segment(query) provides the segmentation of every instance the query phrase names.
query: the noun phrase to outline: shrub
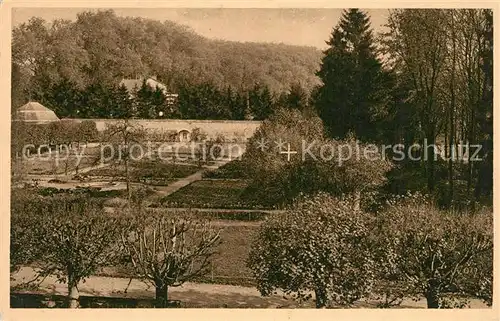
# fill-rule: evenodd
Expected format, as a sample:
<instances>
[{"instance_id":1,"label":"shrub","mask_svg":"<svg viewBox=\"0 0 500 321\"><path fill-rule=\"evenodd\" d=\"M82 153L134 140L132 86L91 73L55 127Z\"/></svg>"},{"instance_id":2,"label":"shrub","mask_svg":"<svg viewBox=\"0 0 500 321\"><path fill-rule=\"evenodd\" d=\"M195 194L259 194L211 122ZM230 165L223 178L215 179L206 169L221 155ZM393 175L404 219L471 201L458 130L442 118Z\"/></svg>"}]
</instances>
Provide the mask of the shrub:
<instances>
[{"instance_id":1,"label":"shrub","mask_svg":"<svg viewBox=\"0 0 500 321\"><path fill-rule=\"evenodd\" d=\"M337 195L353 193L360 199L363 192L368 192L382 185L385 181L385 174L392 168L392 163L384 159L379 151L375 152L369 157L364 155L355 154L357 150L364 151L367 146L349 138L342 141L331 140L324 137L322 122L318 117L305 115L296 110L280 110L263 123L249 142L243 159L250 171L250 176L254 178L244 195L247 199L258 199L260 203L267 206L288 204L300 194L314 194L321 191ZM290 145L290 150L299 152L289 160L277 150L276 144L280 141ZM267 142L268 148L263 150L260 145L262 141ZM353 155L348 157L349 149Z\"/></svg>"},{"instance_id":2,"label":"shrub","mask_svg":"<svg viewBox=\"0 0 500 321\"><path fill-rule=\"evenodd\" d=\"M204 160L212 161L217 160L218 160L224 156L224 153L223 148L224 150L223 144L225 141L225 137L220 134L218 134L215 138L211 138L205 141L205 151Z\"/></svg>"},{"instance_id":3,"label":"shrub","mask_svg":"<svg viewBox=\"0 0 500 321\"><path fill-rule=\"evenodd\" d=\"M248 263L253 272L258 284L258 288L262 295L269 295L279 288L288 294L294 294L298 300L308 299L311 291L315 293L316 308L334 305L349 306L371 291L375 266L369 247L369 229L367 225L368 216L355 207L352 199L340 199L321 193L313 197L306 197L297 202L290 211L269 217L261 226L258 234L252 245Z\"/></svg>"},{"instance_id":4,"label":"shrub","mask_svg":"<svg viewBox=\"0 0 500 321\"><path fill-rule=\"evenodd\" d=\"M10 273L16 272L22 265L29 264L40 258L40 253L36 236L34 232L40 218L39 205L43 199L30 191L23 189L12 190L11 197L11 210L10 221L11 225L10 232Z\"/></svg>"},{"instance_id":5,"label":"shrub","mask_svg":"<svg viewBox=\"0 0 500 321\"><path fill-rule=\"evenodd\" d=\"M207 139L207 134L203 132L200 128L197 127L193 129L191 133L191 141L196 142L201 142Z\"/></svg>"},{"instance_id":6,"label":"shrub","mask_svg":"<svg viewBox=\"0 0 500 321\"><path fill-rule=\"evenodd\" d=\"M159 142L176 142L177 132L176 130L158 130L154 131L152 130L148 130L147 135L146 133L148 141Z\"/></svg>"},{"instance_id":7,"label":"shrub","mask_svg":"<svg viewBox=\"0 0 500 321\"><path fill-rule=\"evenodd\" d=\"M38 194L42 196L47 196L47 197L59 195L83 195L92 198L106 198L119 197L124 195L124 190L111 190L103 191L97 187L77 187L74 189L60 189L52 187L46 187L38 189Z\"/></svg>"},{"instance_id":8,"label":"shrub","mask_svg":"<svg viewBox=\"0 0 500 321\"><path fill-rule=\"evenodd\" d=\"M215 219L225 220L248 221L260 221L265 219L269 215L267 212L263 212L257 211L259 212L237 211L233 211L211 212L200 211L193 213L198 217L202 218Z\"/></svg>"}]
</instances>

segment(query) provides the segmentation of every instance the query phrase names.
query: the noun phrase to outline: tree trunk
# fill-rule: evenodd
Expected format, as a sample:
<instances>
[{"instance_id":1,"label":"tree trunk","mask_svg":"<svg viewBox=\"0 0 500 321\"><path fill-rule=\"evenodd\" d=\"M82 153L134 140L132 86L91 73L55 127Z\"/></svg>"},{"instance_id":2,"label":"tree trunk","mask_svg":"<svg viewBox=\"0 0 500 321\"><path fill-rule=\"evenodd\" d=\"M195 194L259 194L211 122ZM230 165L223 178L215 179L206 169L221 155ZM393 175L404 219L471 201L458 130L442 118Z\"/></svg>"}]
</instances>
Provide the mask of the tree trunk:
<instances>
[{"instance_id":1,"label":"tree trunk","mask_svg":"<svg viewBox=\"0 0 500 321\"><path fill-rule=\"evenodd\" d=\"M451 126L449 144L449 152L448 169L449 191L449 204L451 205L453 202L454 195L453 166L453 162L455 157L454 150L453 132L453 127L454 129L453 123ZM453 122L453 116L450 116L450 121Z\"/></svg>"},{"instance_id":2,"label":"tree trunk","mask_svg":"<svg viewBox=\"0 0 500 321\"><path fill-rule=\"evenodd\" d=\"M435 173L434 167L435 169L435 150L433 145L435 144L435 136L433 131L431 131L431 133L427 135L428 142L427 151L426 156L427 154L427 171L428 179L427 183L428 191L432 193L434 190L435 182L434 171Z\"/></svg>"},{"instance_id":3,"label":"tree trunk","mask_svg":"<svg viewBox=\"0 0 500 321\"><path fill-rule=\"evenodd\" d=\"M444 124L444 134L445 132L444 139L444 143L445 149L444 147L445 153L445 158L448 159L448 148L449 144L448 135L448 124L446 121Z\"/></svg>"},{"instance_id":4,"label":"tree trunk","mask_svg":"<svg viewBox=\"0 0 500 321\"><path fill-rule=\"evenodd\" d=\"M316 307L317 309L321 308L325 308L327 303L326 291L323 288L319 287L315 289L315 299Z\"/></svg>"},{"instance_id":5,"label":"tree trunk","mask_svg":"<svg viewBox=\"0 0 500 321\"><path fill-rule=\"evenodd\" d=\"M434 309L440 308L439 307L439 298L438 291L439 293L438 285L436 280L431 280L428 282L427 293L426 291L427 308Z\"/></svg>"},{"instance_id":6,"label":"tree trunk","mask_svg":"<svg viewBox=\"0 0 500 321\"><path fill-rule=\"evenodd\" d=\"M471 147L470 146L475 144L475 133L474 129L475 123L475 112L474 108L472 108L471 115L471 127L469 131L470 135L468 141L468 150L467 179L467 190L469 193L472 185L473 175L473 165L471 157L471 153L475 152L471 149Z\"/></svg>"},{"instance_id":7,"label":"tree trunk","mask_svg":"<svg viewBox=\"0 0 500 321\"><path fill-rule=\"evenodd\" d=\"M131 199L130 180L129 176L129 172L128 159L126 159L125 162L125 167L126 189L128 200L129 202Z\"/></svg>"},{"instance_id":8,"label":"tree trunk","mask_svg":"<svg viewBox=\"0 0 500 321\"><path fill-rule=\"evenodd\" d=\"M354 202L354 208L355 210L359 210L360 209L361 197L361 193L360 191L356 191L354 194L355 199Z\"/></svg>"},{"instance_id":9,"label":"tree trunk","mask_svg":"<svg viewBox=\"0 0 500 321\"><path fill-rule=\"evenodd\" d=\"M453 147L454 143L455 143L453 139L455 127L454 125L455 101L456 100L455 93L455 77L456 55L456 43L454 19L454 15L452 13L452 26L453 56L452 63L451 88L451 101L449 118L450 124L450 130L449 145L450 143L449 152L448 168L449 190L449 205L453 204L454 193L453 178L453 164L454 158Z\"/></svg>"},{"instance_id":10,"label":"tree trunk","mask_svg":"<svg viewBox=\"0 0 500 321\"><path fill-rule=\"evenodd\" d=\"M79 306L79 292L76 286L76 283L72 281L69 281L68 284L68 307L71 308L78 308Z\"/></svg>"},{"instance_id":11,"label":"tree trunk","mask_svg":"<svg viewBox=\"0 0 500 321\"><path fill-rule=\"evenodd\" d=\"M160 286L156 286L155 291L156 289L156 297L157 307L166 308L168 307L168 285L158 285Z\"/></svg>"}]
</instances>

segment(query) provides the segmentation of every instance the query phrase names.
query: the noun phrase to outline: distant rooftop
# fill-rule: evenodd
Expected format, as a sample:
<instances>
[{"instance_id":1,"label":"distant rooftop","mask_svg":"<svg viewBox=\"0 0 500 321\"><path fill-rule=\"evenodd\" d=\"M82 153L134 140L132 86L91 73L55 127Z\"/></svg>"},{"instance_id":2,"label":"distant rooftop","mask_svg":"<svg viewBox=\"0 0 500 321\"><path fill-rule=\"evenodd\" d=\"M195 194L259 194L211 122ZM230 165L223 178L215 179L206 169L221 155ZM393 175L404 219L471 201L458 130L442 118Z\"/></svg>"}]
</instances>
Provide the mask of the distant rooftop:
<instances>
[{"instance_id":1,"label":"distant rooftop","mask_svg":"<svg viewBox=\"0 0 500 321\"><path fill-rule=\"evenodd\" d=\"M130 93L132 93L136 90L140 89L143 83L144 79L144 78L138 78L134 79L122 79L119 86L124 85ZM163 84L152 77L148 77L150 78L146 78L146 84L153 89L159 88L165 93L163 94L167 94L167 87Z\"/></svg>"}]
</instances>

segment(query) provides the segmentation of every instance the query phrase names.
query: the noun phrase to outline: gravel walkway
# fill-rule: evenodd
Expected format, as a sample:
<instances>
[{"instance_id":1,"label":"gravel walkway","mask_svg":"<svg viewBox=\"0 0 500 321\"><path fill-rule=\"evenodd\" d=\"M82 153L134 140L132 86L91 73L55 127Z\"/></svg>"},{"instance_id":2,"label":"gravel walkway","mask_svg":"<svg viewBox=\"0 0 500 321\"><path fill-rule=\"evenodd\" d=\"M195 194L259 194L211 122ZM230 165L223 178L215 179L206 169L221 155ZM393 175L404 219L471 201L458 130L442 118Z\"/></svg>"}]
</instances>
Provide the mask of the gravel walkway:
<instances>
[{"instance_id":1,"label":"gravel walkway","mask_svg":"<svg viewBox=\"0 0 500 321\"><path fill-rule=\"evenodd\" d=\"M256 288L250 287L214 284L186 283L181 286L169 288L169 296L171 300L180 300L194 307L220 307L243 308L295 308L299 307L308 308L314 308L314 301L300 305L290 298L280 294L267 297L262 297ZM129 298L141 299L154 298L154 288L136 279L132 280L127 288L130 279L109 277L92 276L78 286L81 295ZM40 292L51 294L67 295L66 285L57 282L55 277L48 277L40 284ZM34 278L34 269L25 266L19 272L12 276L11 287ZM406 300L402 303L401 308L426 308L426 301L422 299L418 301ZM375 308L375 303L363 301L356 304L357 308ZM470 308L488 308L483 303L477 300L472 300Z\"/></svg>"}]
</instances>

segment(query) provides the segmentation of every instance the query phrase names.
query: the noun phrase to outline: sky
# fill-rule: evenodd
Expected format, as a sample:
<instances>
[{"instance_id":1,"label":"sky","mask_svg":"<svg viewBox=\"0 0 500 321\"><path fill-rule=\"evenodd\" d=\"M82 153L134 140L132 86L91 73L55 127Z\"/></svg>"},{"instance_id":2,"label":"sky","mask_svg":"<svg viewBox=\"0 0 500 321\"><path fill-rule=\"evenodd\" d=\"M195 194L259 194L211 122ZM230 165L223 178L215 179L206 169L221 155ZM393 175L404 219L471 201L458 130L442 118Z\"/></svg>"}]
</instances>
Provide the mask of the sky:
<instances>
[{"instance_id":1,"label":"sky","mask_svg":"<svg viewBox=\"0 0 500 321\"><path fill-rule=\"evenodd\" d=\"M128 8L118 9L112 8L118 16L130 16L148 18L161 21L170 20L191 27L195 32L208 38L246 42L271 42L310 46L322 49L326 48L325 42L340 18L342 9L281 9L277 8L255 9L226 8L222 9L216 8L191 9L183 8ZM32 17L37 16L49 21L56 19L65 19L74 20L79 12L98 9L68 8L13 8L12 13L12 22L13 26L26 22ZM372 26L378 32L386 22L388 9L367 9L366 12L370 15Z\"/></svg>"}]
</instances>

